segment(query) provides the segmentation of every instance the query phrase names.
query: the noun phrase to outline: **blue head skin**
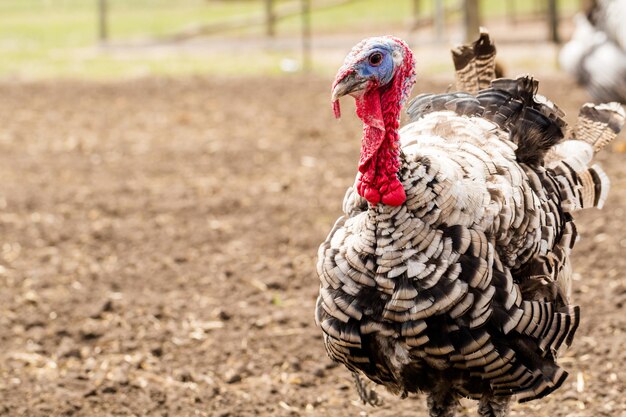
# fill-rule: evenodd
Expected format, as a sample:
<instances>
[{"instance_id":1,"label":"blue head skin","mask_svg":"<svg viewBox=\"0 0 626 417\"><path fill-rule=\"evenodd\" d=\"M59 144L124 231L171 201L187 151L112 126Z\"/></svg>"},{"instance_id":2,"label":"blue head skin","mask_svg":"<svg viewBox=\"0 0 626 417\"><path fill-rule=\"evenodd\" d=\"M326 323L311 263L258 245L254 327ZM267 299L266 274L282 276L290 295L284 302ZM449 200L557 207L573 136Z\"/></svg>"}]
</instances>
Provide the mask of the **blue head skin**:
<instances>
[{"instance_id":1,"label":"blue head skin","mask_svg":"<svg viewBox=\"0 0 626 417\"><path fill-rule=\"evenodd\" d=\"M371 48L366 58L362 60L355 65L355 69L358 76L362 78L372 80L373 83L379 86L385 85L392 79L394 72L394 64L392 58L392 51L389 45L381 44Z\"/></svg>"},{"instance_id":2,"label":"blue head skin","mask_svg":"<svg viewBox=\"0 0 626 417\"><path fill-rule=\"evenodd\" d=\"M355 46L348 55L338 72L332 88L332 100L335 104L336 114L338 110L337 100L341 97L349 94L358 99L366 91L385 86L391 82L400 68L407 63L404 58L409 58L409 65L414 65L411 53L405 43L393 37L384 36L365 39ZM414 78L414 72L408 86L407 90L412 86Z\"/></svg>"}]
</instances>

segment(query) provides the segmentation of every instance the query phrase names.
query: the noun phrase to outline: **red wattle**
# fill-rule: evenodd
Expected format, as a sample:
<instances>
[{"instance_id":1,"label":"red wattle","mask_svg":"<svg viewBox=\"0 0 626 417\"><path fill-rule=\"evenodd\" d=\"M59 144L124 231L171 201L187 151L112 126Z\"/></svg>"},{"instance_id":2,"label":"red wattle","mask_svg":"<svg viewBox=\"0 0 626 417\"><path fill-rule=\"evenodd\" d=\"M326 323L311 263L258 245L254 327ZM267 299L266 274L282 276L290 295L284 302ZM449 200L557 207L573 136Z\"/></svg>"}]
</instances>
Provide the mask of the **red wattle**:
<instances>
[{"instance_id":1,"label":"red wattle","mask_svg":"<svg viewBox=\"0 0 626 417\"><path fill-rule=\"evenodd\" d=\"M359 170L362 174L357 185L357 192L374 206L381 202L386 205L397 206L403 204L406 199L405 191L397 177L399 165L397 144L398 140L397 129L398 112L391 108L384 112L383 107L389 107L390 100L386 103L381 102L385 98L378 88L366 92L363 96L357 99L357 114L364 124Z\"/></svg>"},{"instance_id":2,"label":"red wattle","mask_svg":"<svg viewBox=\"0 0 626 417\"><path fill-rule=\"evenodd\" d=\"M381 194L378 189L375 188L361 179L357 185L357 190L359 194L369 202L374 205L378 204L382 198Z\"/></svg>"},{"instance_id":3,"label":"red wattle","mask_svg":"<svg viewBox=\"0 0 626 417\"><path fill-rule=\"evenodd\" d=\"M402 204L406 201L406 194L404 189L402 185L398 179L394 178L389 184L389 190L382 197L382 203L387 205L394 206L398 206Z\"/></svg>"}]
</instances>

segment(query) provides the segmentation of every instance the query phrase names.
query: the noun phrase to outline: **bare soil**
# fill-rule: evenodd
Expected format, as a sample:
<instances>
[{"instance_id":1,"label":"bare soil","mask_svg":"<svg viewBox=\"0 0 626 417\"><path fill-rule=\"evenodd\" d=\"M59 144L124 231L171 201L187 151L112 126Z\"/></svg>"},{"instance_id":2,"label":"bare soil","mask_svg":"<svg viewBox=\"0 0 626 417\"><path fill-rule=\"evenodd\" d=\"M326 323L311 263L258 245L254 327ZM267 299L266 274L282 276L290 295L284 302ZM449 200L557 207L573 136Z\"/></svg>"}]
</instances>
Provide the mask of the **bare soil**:
<instances>
[{"instance_id":1,"label":"bare soil","mask_svg":"<svg viewBox=\"0 0 626 417\"><path fill-rule=\"evenodd\" d=\"M339 214L344 191L355 176L361 128L346 101L342 122L332 120L328 79L192 79L178 80L156 79L104 84L68 81L0 86L0 416L426 416L423 398L396 399L380 390L386 403L378 409L360 405L348 371L328 360L312 315L318 287L315 265L317 247ZM605 210L584 213L577 219L582 238L575 251L575 298L583 309L582 324L573 347L561 358L571 375L562 389L545 399L513 407L512 416L625 417L626 342L626 163L623 142L599 157L614 184ZM542 79L541 91L563 107L572 122L587 94L561 76ZM417 92L446 90L445 82L419 81ZM473 415L475 405L464 400L460 416Z\"/></svg>"}]
</instances>

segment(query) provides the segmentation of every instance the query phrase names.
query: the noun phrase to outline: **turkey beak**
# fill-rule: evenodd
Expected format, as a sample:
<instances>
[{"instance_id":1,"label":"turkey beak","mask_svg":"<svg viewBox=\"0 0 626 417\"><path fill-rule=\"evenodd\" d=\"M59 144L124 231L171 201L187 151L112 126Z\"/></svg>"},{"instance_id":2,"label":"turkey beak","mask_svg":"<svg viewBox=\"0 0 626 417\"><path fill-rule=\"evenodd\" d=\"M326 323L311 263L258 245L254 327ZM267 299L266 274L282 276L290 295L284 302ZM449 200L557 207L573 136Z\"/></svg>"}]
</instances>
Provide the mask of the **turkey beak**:
<instances>
[{"instance_id":1,"label":"turkey beak","mask_svg":"<svg viewBox=\"0 0 626 417\"><path fill-rule=\"evenodd\" d=\"M368 81L367 79L360 76L355 72L350 72L342 78L336 80L333 86L331 99L333 103L337 101L340 97L342 97L346 95L355 93L365 89Z\"/></svg>"},{"instance_id":2,"label":"turkey beak","mask_svg":"<svg viewBox=\"0 0 626 417\"><path fill-rule=\"evenodd\" d=\"M354 71L341 71L333 83L331 99L333 110L336 118L340 118L341 114L339 98L349 94L353 95L358 92L362 92L366 88L368 80L360 76Z\"/></svg>"}]
</instances>

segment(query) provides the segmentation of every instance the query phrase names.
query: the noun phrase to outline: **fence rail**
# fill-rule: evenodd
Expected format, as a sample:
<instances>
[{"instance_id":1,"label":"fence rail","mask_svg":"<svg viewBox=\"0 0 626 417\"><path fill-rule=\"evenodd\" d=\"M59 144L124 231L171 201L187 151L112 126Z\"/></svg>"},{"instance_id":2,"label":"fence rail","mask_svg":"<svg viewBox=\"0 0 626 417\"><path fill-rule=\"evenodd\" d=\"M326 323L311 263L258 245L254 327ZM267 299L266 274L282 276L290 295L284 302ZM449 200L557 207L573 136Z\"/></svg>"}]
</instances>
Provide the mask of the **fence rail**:
<instances>
[{"instance_id":1,"label":"fence rail","mask_svg":"<svg viewBox=\"0 0 626 417\"><path fill-rule=\"evenodd\" d=\"M257 27L264 28L265 35L270 38L276 36L276 24L286 19L301 16L302 59L304 69L310 67L312 43L311 13L355 3L363 2L364 0L296 0L280 3L275 0L256 0L261 7L257 13L233 17L217 22L196 25L153 38L153 43L179 43L195 38ZM481 21L481 0L457 0L451 4L443 0L411 0L411 21L406 30L410 32L426 26L432 26L436 40L441 42L445 40L446 20L451 16L462 15L463 34L466 41L477 37ZM558 26L559 24L557 0L550 0L534 4L541 6L541 14L545 14L548 25L550 40L556 43L560 41ZM100 42L106 44L110 32L108 28L108 0L97 0L99 15L98 21ZM517 21L516 0L506 0L506 19L513 23ZM426 2L431 2L429 14L423 12Z\"/></svg>"}]
</instances>

